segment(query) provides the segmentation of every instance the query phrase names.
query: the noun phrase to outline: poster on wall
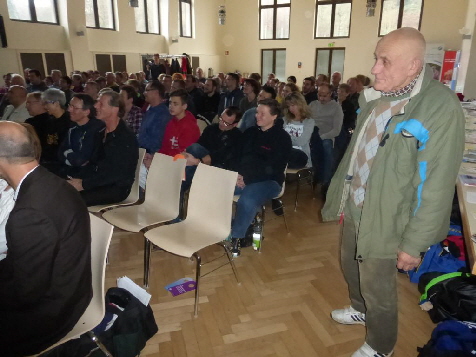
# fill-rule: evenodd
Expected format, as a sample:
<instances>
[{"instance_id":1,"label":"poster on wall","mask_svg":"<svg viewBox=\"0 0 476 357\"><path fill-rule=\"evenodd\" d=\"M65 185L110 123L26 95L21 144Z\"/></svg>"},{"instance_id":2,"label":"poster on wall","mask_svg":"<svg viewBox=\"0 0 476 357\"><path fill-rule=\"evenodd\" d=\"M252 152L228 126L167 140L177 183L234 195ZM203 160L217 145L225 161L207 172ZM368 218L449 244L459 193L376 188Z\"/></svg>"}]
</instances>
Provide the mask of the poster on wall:
<instances>
[{"instance_id":1,"label":"poster on wall","mask_svg":"<svg viewBox=\"0 0 476 357\"><path fill-rule=\"evenodd\" d=\"M457 73L459 65L460 55L460 51L448 50L450 51L445 51L442 68L440 81L449 87L453 90L455 90L456 86Z\"/></svg>"},{"instance_id":2,"label":"poster on wall","mask_svg":"<svg viewBox=\"0 0 476 357\"><path fill-rule=\"evenodd\" d=\"M444 52L444 44L440 43L428 43L427 46L425 56L425 62L432 68L433 72L433 78L439 81L441 77L441 70L443 62L445 50Z\"/></svg>"}]
</instances>

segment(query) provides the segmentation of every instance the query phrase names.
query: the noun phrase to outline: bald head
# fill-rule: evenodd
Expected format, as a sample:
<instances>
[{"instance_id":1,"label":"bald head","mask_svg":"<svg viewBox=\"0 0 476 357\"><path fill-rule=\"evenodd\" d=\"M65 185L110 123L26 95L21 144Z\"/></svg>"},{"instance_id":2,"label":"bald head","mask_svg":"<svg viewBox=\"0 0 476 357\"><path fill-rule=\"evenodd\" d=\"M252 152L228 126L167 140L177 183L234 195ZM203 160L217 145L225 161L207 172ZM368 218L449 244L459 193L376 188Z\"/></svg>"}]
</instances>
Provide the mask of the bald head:
<instances>
[{"instance_id":1,"label":"bald head","mask_svg":"<svg viewBox=\"0 0 476 357\"><path fill-rule=\"evenodd\" d=\"M14 85L8 89L8 98L10 102L15 108L17 107L26 101L27 93L27 91L24 86Z\"/></svg>"},{"instance_id":2,"label":"bald head","mask_svg":"<svg viewBox=\"0 0 476 357\"><path fill-rule=\"evenodd\" d=\"M0 122L0 160L5 160L10 164L24 164L35 160L35 145L34 136L23 126L17 123L6 121Z\"/></svg>"},{"instance_id":3,"label":"bald head","mask_svg":"<svg viewBox=\"0 0 476 357\"><path fill-rule=\"evenodd\" d=\"M391 32L382 38L378 43L375 52L375 63L371 71L375 78L374 89L385 92L394 92L410 84L419 74L423 68L426 45L423 35L417 30L412 28L405 27Z\"/></svg>"}]
</instances>

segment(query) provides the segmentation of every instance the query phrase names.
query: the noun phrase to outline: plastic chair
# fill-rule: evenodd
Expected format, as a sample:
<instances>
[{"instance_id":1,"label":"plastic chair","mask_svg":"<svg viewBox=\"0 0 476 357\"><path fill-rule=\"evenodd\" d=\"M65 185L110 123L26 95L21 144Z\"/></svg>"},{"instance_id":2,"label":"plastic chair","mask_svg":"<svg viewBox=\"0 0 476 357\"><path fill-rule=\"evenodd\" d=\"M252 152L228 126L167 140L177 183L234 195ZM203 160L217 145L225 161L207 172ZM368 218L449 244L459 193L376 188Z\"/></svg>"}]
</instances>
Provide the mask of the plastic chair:
<instances>
[{"instance_id":1,"label":"plastic chair","mask_svg":"<svg viewBox=\"0 0 476 357\"><path fill-rule=\"evenodd\" d=\"M292 169L288 168L286 171L286 175L288 174L297 175L297 185L296 189L295 200L294 211L297 211L298 199L298 195L302 180L307 180L307 181L311 188L312 193L314 194L313 187L313 169L309 167L302 167L304 168Z\"/></svg>"},{"instance_id":2,"label":"plastic chair","mask_svg":"<svg viewBox=\"0 0 476 357\"><path fill-rule=\"evenodd\" d=\"M139 148L139 155L138 162L136 167L134 183L133 184L129 196L123 201L119 203L113 204L109 204L92 206L88 207L88 212L96 213L108 210L117 207L122 206L126 206L136 204L139 200L139 193L140 189L139 184L139 176L141 164L145 156L146 150L142 148Z\"/></svg>"},{"instance_id":3,"label":"plastic chair","mask_svg":"<svg viewBox=\"0 0 476 357\"><path fill-rule=\"evenodd\" d=\"M229 235L231 227L232 206L233 194L237 178L237 173L199 163L192 182L189 196L187 217L184 221L171 225L165 225L152 229L145 233L145 238L166 251L184 257L190 258L194 257L196 262L196 280L195 303L194 314L198 317L198 303L201 272L201 259L199 251L213 244L220 244L224 249L236 278L239 284L239 280L236 270L228 245L224 241Z\"/></svg>"},{"instance_id":4,"label":"plastic chair","mask_svg":"<svg viewBox=\"0 0 476 357\"><path fill-rule=\"evenodd\" d=\"M92 280L93 296L89 305L79 320L71 331L57 343L46 350L41 353L43 353L56 347L72 339L77 338L86 332L106 356L112 356L103 344L99 340L91 330L97 326L102 320L105 314L104 285L105 277L106 257L113 231L113 226L101 219L95 216L90 213L91 231L91 260Z\"/></svg>"},{"instance_id":5,"label":"plastic chair","mask_svg":"<svg viewBox=\"0 0 476 357\"><path fill-rule=\"evenodd\" d=\"M148 173L146 185L145 199L143 203L138 205L123 207L119 207L103 213L103 218L115 226L124 230L131 232L144 232L151 226L169 222L177 218L179 214L181 184L185 171L186 160L180 159L175 161L172 157L162 154L156 153L153 159ZM150 248L150 242L145 239L144 265L149 260ZM149 273L145 265L145 276L144 276L145 288L149 285L145 277Z\"/></svg>"}]
</instances>

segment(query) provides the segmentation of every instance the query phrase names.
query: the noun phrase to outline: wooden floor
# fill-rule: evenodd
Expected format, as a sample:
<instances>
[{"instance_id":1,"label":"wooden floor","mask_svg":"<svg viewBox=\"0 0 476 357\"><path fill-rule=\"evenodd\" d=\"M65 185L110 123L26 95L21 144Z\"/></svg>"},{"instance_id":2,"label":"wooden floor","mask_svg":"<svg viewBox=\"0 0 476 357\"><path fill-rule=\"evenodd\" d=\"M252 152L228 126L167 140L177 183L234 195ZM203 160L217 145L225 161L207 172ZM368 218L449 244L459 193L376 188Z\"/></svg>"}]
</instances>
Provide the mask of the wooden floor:
<instances>
[{"instance_id":1,"label":"wooden floor","mask_svg":"<svg viewBox=\"0 0 476 357\"><path fill-rule=\"evenodd\" d=\"M193 356L214 357L295 356L348 357L364 342L365 329L362 325L346 326L337 324L329 317L331 310L349 304L346 286L339 265L339 226L335 223L321 223L319 213L322 203L319 199L313 199L307 186L303 188L297 212L293 212L293 204L295 184L289 184L284 199L290 234L286 233L283 219L279 218L266 222L265 239L262 252L258 253L249 248L243 249L236 263L242 283L238 286L230 266L224 266L201 280L200 309L198 318L193 317L194 292L189 292L174 298L164 289L165 285L184 277L194 278L194 262L162 251L152 253L151 281L149 291L152 295L151 304L160 331L150 340L140 356L153 357L172 357ZM416 348L427 342L434 327L428 316L418 306L419 293L415 284L410 283L405 275L399 274L399 332L395 357L412 357L417 355ZM106 287L115 286L117 277L127 276L142 286L143 262L143 238L139 235L116 230L112 239L106 276ZM222 253L217 245L207 249L202 256L204 261L218 256ZM201 270L206 273L215 262ZM277 218L270 211L267 218Z\"/></svg>"}]
</instances>

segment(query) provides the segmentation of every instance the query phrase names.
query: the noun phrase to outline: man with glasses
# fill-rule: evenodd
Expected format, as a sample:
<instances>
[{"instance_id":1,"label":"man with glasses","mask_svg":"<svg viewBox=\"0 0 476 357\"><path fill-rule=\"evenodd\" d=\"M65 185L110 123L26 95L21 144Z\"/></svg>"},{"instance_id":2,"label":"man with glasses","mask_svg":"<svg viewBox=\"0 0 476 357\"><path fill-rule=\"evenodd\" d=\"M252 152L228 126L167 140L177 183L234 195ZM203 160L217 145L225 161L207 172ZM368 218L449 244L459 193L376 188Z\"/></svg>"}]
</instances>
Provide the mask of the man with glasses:
<instances>
[{"instance_id":1,"label":"man with glasses","mask_svg":"<svg viewBox=\"0 0 476 357\"><path fill-rule=\"evenodd\" d=\"M145 101L150 105L143 117L138 138L139 146L146 149L146 153L140 172L140 186L144 189L148 171L154 154L160 149L165 131L165 129L171 118L168 107L164 101L165 91L164 85L157 80L151 80L146 86L144 93Z\"/></svg>"},{"instance_id":2,"label":"man with glasses","mask_svg":"<svg viewBox=\"0 0 476 357\"><path fill-rule=\"evenodd\" d=\"M69 129L68 133L59 148L58 154L60 162L62 163L61 176L65 177L70 176L76 176L89 164L93 164L97 162L101 149L104 136L105 124L100 120L95 118L96 112L94 106L94 100L88 95L83 93L79 93L74 95L68 107L68 109L73 126Z\"/></svg>"},{"instance_id":3,"label":"man with glasses","mask_svg":"<svg viewBox=\"0 0 476 357\"><path fill-rule=\"evenodd\" d=\"M49 119L49 115L44 106L41 97L41 92L35 92L31 93L28 93L26 101L26 107L31 117L24 122L32 125L36 132L40 140L40 143L42 147L46 144L44 143L46 136L46 127Z\"/></svg>"},{"instance_id":4,"label":"man with glasses","mask_svg":"<svg viewBox=\"0 0 476 357\"><path fill-rule=\"evenodd\" d=\"M342 126L343 118L343 114L342 109L338 102L331 99L331 88L329 84L325 83L318 88L318 100L313 101L309 106L312 113L312 117L315 121L315 125L318 129L318 132L315 131L311 140L311 156L314 168L316 168L317 180L316 182L322 184L322 194L325 195L333 173L334 153L334 140L339 134ZM318 142L322 140L322 145Z\"/></svg>"},{"instance_id":5,"label":"man with glasses","mask_svg":"<svg viewBox=\"0 0 476 357\"><path fill-rule=\"evenodd\" d=\"M137 140L135 136L122 119L124 112L124 102L118 93L110 90L101 93L95 106L97 118L103 121L106 127L101 154L97 162L91 163L84 168L77 177L67 181L79 191L87 206L117 203L126 199L129 194L135 178L135 174L138 158L138 149ZM77 102L74 107L79 107Z\"/></svg>"}]
</instances>

